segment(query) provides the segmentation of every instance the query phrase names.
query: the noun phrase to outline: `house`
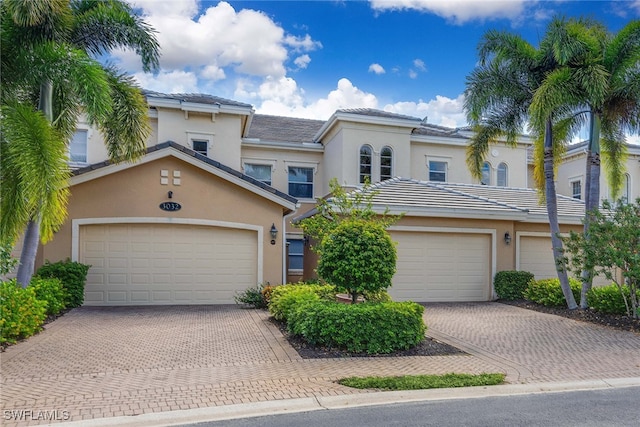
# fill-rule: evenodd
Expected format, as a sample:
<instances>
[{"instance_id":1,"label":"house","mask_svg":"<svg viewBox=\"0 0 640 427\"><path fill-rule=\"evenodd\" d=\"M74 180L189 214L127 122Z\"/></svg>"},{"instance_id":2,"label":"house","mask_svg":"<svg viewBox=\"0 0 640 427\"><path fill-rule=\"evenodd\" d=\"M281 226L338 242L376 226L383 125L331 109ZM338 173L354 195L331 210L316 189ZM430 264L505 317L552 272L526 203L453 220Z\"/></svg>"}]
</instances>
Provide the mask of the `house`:
<instances>
[{"instance_id":1,"label":"house","mask_svg":"<svg viewBox=\"0 0 640 427\"><path fill-rule=\"evenodd\" d=\"M91 265L85 295L85 305L204 304L232 304L235 293L258 283L278 284L313 275L313 257L300 230L290 221L314 208L317 199L327 195L331 178L349 188L358 190L367 179L377 186L376 209L406 214L390 231L398 246L398 270L390 293L396 298L420 301L485 301L494 298L491 281L496 271L518 269L533 271L539 278L555 275L547 219L528 178L528 153L532 142L524 135L516 146L498 144L492 147L481 182L473 179L465 164L466 148L472 134L469 129L452 129L428 124L418 118L369 109L339 109L326 121L256 114L251 105L209 95L145 92L152 131L144 157L137 163L109 164L101 134L81 119L69 148L73 174L67 220L52 241L40 248L38 263L69 258ZM570 196L559 199L561 230L580 229L584 203Z\"/></svg>"}]
</instances>

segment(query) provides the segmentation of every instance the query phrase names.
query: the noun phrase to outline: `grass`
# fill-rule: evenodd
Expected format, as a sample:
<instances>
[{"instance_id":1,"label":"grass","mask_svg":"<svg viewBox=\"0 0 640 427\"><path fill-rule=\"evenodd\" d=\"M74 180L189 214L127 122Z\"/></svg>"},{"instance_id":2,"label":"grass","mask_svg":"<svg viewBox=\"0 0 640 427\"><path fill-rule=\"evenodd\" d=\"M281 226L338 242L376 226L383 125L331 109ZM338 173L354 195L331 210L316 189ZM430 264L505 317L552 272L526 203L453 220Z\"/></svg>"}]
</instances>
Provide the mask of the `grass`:
<instances>
[{"instance_id":1,"label":"grass","mask_svg":"<svg viewBox=\"0 0 640 427\"><path fill-rule=\"evenodd\" d=\"M468 387L471 386L485 386L502 384L504 382L505 374L499 373L485 373L476 375L468 374L463 374L449 373L442 375L413 375L394 377L351 377L342 379L338 381L339 384L354 388L363 389L398 390L413 390L437 388Z\"/></svg>"}]
</instances>

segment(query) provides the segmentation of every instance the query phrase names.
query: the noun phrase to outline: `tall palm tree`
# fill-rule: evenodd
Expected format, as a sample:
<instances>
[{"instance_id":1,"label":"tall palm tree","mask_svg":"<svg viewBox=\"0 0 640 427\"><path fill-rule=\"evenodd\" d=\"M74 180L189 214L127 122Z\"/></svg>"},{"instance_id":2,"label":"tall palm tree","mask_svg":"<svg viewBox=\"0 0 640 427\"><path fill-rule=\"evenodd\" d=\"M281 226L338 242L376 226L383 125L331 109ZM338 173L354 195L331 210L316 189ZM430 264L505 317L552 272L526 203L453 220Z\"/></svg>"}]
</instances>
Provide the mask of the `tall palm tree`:
<instances>
[{"instance_id":1,"label":"tall palm tree","mask_svg":"<svg viewBox=\"0 0 640 427\"><path fill-rule=\"evenodd\" d=\"M159 48L152 29L136 15L128 4L120 0L54 0L44 1L22 0L5 0L0 4L2 109L2 134L0 138L0 176L2 180L0 207L0 236L13 243L24 229L25 234L17 277L22 286L28 285L33 272L39 239L46 242L65 219L68 194L67 142L73 133L78 115L82 112L104 135L111 161L133 161L142 154L149 131L146 102L132 79L112 67L102 65L93 56L102 55L117 47L131 48L141 56L144 69L148 71L158 68Z\"/></svg>"},{"instance_id":2,"label":"tall palm tree","mask_svg":"<svg viewBox=\"0 0 640 427\"><path fill-rule=\"evenodd\" d=\"M488 31L479 44L479 65L467 78L465 94L465 108L469 122L475 128L476 132L467 150L467 163L473 175L480 178L482 164L488 153L489 145L496 142L499 137L505 137L508 144L515 145L531 117L530 108L536 93L548 75L560 66L550 50L550 44L546 39L541 42L540 48L536 48L517 35L506 32ZM554 260L564 259L562 242L559 236L559 229L554 172L568 134L567 127L553 127L557 117L563 117L564 110L547 114L541 122L532 123L531 130L536 137L535 158L541 160L536 162L536 176L539 184L538 188L543 188L549 220ZM567 272L561 262L556 262L556 269L567 305L571 309L578 308L570 288Z\"/></svg>"},{"instance_id":3,"label":"tall palm tree","mask_svg":"<svg viewBox=\"0 0 640 427\"><path fill-rule=\"evenodd\" d=\"M584 230L585 237L589 238L589 227L592 213L599 208L600 190L601 160L602 156L613 198L616 199L620 191L624 169L623 165L626 153L625 132L638 132L640 128L640 20L631 21L616 34L612 34L601 24L590 20L571 19L553 27L550 37L555 59L569 74L559 87L551 87L558 82L551 80L547 92L572 92L575 100L574 112L566 118L567 125L575 131L585 125L589 124L589 142L587 148L585 180L585 204L586 212ZM585 265L580 306L587 309L586 295L592 284L592 269ZM563 103L566 96L550 96L548 102L540 107L547 113L555 108L555 99L562 99Z\"/></svg>"}]
</instances>

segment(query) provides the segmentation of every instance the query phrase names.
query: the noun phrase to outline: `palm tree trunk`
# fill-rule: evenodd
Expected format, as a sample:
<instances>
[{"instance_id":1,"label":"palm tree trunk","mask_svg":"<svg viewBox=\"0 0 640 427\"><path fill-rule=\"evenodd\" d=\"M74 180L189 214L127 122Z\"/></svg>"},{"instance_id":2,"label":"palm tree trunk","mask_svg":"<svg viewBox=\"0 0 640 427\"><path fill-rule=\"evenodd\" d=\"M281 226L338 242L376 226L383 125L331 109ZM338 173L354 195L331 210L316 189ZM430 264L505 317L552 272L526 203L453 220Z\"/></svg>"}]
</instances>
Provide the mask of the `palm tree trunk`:
<instances>
[{"instance_id":1,"label":"palm tree trunk","mask_svg":"<svg viewBox=\"0 0 640 427\"><path fill-rule=\"evenodd\" d=\"M574 309L578 307L570 287L567 271L564 264L564 252L562 240L560 238L560 233L557 210L557 198L555 186L553 158L554 160L553 146L552 123L551 118L547 119L544 140L544 166L546 202L550 228L554 260L556 261L556 269L562 290L569 309Z\"/></svg>"},{"instance_id":2,"label":"palm tree trunk","mask_svg":"<svg viewBox=\"0 0 640 427\"><path fill-rule=\"evenodd\" d=\"M594 211L599 208L600 190L600 143L599 145L601 121L600 115L592 110L590 114L590 125L589 144L587 152L586 171L585 205L584 236L587 241L589 238L589 230ZM582 273L582 287L581 292L580 307L584 309L588 308L587 295L592 286L593 276L593 270L585 268Z\"/></svg>"},{"instance_id":3,"label":"palm tree trunk","mask_svg":"<svg viewBox=\"0 0 640 427\"><path fill-rule=\"evenodd\" d=\"M25 231L23 248L21 253L17 276L17 281L24 287L28 286L34 272L37 253L40 236L40 223L39 216L31 218ZM41 84L40 89L39 110L42 111L46 118L51 122L53 121L53 87L51 81L46 81Z\"/></svg>"}]
</instances>

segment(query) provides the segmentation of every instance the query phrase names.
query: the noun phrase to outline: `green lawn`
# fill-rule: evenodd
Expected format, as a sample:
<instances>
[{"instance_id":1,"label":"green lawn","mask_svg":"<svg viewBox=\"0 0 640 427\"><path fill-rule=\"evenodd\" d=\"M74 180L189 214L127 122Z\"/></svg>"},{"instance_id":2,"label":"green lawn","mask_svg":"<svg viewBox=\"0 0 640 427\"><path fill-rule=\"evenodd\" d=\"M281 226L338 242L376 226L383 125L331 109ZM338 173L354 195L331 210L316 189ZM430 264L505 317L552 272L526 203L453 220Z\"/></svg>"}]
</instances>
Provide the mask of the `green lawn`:
<instances>
[{"instance_id":1,"label":"green lawn","mask_svg":"<svg viewBox=\"0 0 640 427\"><path fill-rule=\"evenodd\" d=\"M438 388L445 388L495 385L504 383L505 374L499 373L486 373L475 375L450 373L442 375L414 375L394 377L351 377L342 379L338 381L339 384L354 388L363 389L402 390L412 390Z\"/></svg>"}]
</instances>

